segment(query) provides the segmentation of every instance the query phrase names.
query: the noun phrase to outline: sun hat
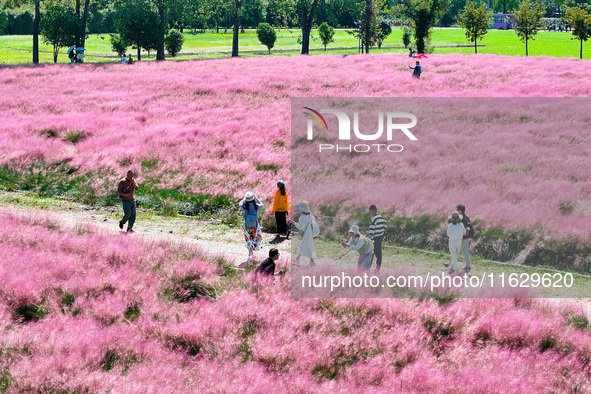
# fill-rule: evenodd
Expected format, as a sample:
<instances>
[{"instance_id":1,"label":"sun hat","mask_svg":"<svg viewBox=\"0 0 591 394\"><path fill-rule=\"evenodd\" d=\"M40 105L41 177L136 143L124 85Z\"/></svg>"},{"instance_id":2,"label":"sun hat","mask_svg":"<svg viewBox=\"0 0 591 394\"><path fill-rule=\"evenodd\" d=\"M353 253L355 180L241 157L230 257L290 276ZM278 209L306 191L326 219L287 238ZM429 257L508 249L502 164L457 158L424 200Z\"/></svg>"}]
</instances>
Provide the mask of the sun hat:
<instances>
[{"instance_id":1,"label":"sun hat","mask_svg":"<svg viewBox=\"0 0 591 394\"><path fill-rule=\"evenodd\" d=\"M247 203L248 202L254 201L255 197L255 194L252 192L247 192L244 197L244 199Z\"/></svg>"},{"instance_id":2,"label":"sun hat","mask_svg":"<svg viewBox=\"0 0 591 394\"><path fill-rule=\"evenodd\" d=\"M352 225L348 232L353 233L357 235L360 235L359 228L357 225Z\"/></svg>"},{"instance_id":3,"label":"sun hat","mask_svg":"<svg viewBox=\"0 0 591 394\"><path fill-rule=\"evenodd\" d=\"M297 209L303 213L308 213L310 212L309 207L309 202L305 200L303 201L296 205Z\"/></svg>"},{"instance_id":4,"label":"sun hat","mask_svg":"<svg viewBox=\"0 0 591 394\"><path fill-rule=\"evenodd\" d=\"M459 214L459 212L457 211L453 211L449 217L448 218L448 219L459 218L461 220L463 219L463 215Z\"/></svg>"}]
</instances>

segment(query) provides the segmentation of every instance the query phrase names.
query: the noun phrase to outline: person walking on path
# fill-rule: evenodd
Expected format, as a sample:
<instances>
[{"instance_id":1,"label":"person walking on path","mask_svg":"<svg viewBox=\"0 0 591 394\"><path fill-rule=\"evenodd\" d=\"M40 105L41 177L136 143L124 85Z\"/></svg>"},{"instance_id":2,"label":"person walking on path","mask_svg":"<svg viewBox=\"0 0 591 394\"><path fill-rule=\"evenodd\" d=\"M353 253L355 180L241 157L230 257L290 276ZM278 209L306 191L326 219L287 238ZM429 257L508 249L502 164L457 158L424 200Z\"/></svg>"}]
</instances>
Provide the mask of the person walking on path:
<instances>
[{"instance_id":1,"label":"person walking on path","mask_svg":"<svg viewBox=\"0 0 591 394\"><path fill-rule=\"evenodd\" d=\"M277 237L284 235L288 236L287 217L289 214L290 207L289 200L285 187L285 183L281 180L277 182L278 189L274 195L274 200L272 208L272 212L276 215L275 216L277 227Z\"/></svg>"},{"instance_id":2,"label":"person walking on path","mask_svg":"<svg viewBox=\"0 0 591 394\"><path fill-rule=\"evenodd\" d=\"M120 180L117 191L122 203L124 214L123 218L119 222L119 228L123 230L123 226L127 223L127 233L134 233L133 228L136 217L136 205L134 197L134 193L138 188L134 178L134 172L130 169L127 173L126 177Z\"/></svg>"},{"instance_id":3,"label":"person walking on path","mask_svg":"<svg viewBox=\"0 0 591 394\"><path fill-rule=\"evenodd\" d=\"M457 211L453 211L449 218L449 223L447 229L447 235L449 238L449 249L451 256L451 262L453 266L449 268L450 275L459 274L459 270L458 255L461 249L462 241L463 236L466 234L466 230L463 225L461 216ZM445 266L449 266L449 262L448 264Z\"/></svg>"},{"instance_id":4,"label":"person walking on path","mask_svg":"<svg viewBox=\"0 0 591 394\"><path fill-rule=\"evenodd\" d=\"M376 270L380 271L382 260L382 243L385 233L387 226L386 220L377 212L377 208L374 204L369 207L369 211L372 216L370 223L369 234L368 238L373 241L374 245L374 254L376 258Z\"/></svg>"},{"instance_id":5,"label":"person walking on path","mask_svg":"<svg viewBox=\"0 0 591 394\"><path fill-rule=\"evenodd\" d=\"M370 239L360 234L358 225L354 225L349 229L348 234L350 237L348 243L342 242L341 245L346 248L348 247L353 250L356 250L359 254L357 265L357 269L369 270L371 266L372 262L373 254L373 244Z\"/></svg>"},{"instance_id":6,"label":"person walking on path","mask_svg":"<svg viewBox=\"0 0 591 394\"><path fill-rule=\"evenodd\" d=\"M279 258L279 252L276 248L272 248L269 252L269 257L262 262L255 270L255 275L261 274L267 276L273 276L275 272L276 262Z\"/></svg>"},{"instance_id":7,"label":"person walking on path","mask_svg":"<svg viewBox=\"0 0 591 394\"><path fill-rule=\"evenodd\" d=\"M465 207L463 204L459 204L456 208L459 214L462 218L462 223L465 227L466 233L463 237L462 242L460 253L464 254L466 264L463 270L464 273L468 273L471 271L470 254L469 256L470 246L470 241L473 236L475 232L470 219L465 212Z\"/></svg>"},{"instance_id":8,"label":"person walking on path","mask_svg":"<svg viewBox=\"0 0 591 394\"><path fill-rule=\"evenodd\" d=\"M262 236L260 226L258 222L258 212L263 209L263 205L253 192L247 192L243 200L239 204L240 209L242 210L244 219L243 230L247 248L249 252L248 260L254 259L254 251L262 249L261 242L262 244Z\"/></svg>"},{"instance_id":9,"label":"person walking on path","mask_svg":"<svg viewBox=\"0 0 591 394\"><path fill-rule=\"evenodd\" d=\"M303 232L302 240L298 248L298 251L296 259L296 264L299 264L300 257L303 256L310 260L310 267L315 265L314 259L316 256L313 237L319 234L319 228L315 216L311 213L308 201L303 201L296 205L296 206L301 213L297 223L294 223L297 229Z\"/></svg>"},{"instance_id":10,"label":"person walking on path","mask_svg":"<svg viewBox=\"0 0 591 394\"><path fill-rule=\"evenodd\" d=\"M409 66L413 71L412 77L415 78L420 79L420 76L422 71L421 66L419 61L416 61L416 63L415 67Z\"/></svg>"}]
</instances>

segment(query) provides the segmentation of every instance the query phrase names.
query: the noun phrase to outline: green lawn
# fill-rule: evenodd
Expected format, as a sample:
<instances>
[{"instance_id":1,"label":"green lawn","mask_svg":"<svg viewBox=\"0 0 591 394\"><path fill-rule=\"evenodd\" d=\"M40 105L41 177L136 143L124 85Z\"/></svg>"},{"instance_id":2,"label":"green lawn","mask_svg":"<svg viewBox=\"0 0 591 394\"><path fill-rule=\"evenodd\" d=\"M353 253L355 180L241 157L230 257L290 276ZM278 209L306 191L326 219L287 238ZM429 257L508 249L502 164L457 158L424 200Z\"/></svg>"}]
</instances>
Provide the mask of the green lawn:
<instances>
[{"instance_id":1,"label":"green lawn","mask_svg":"<svg viewBox=\"0 0 591 394\"><path fill-rule=\"evenodd\" d=\"M197 58L227 57L231 47L232 34L230 30L225 34L221 30L219 34L211 32L203 33L186 33L184 46L181 52L191 54L176 57L180 59ZM529 52L530 56L579 57L579 41L571 39L571 33L563 33L542 31L537 34L535 41L529 42ZM491 30L482 42L487 46L479 48L479 54L525 55L525 46L517 37L514 31ZM9 64L29 63L31 60L32 36L0 36L0 63ZM434 46L442 45L469 44L464 35L464 31L459 29L433 29L432 42ZM110 48L109 34L91 35L86 41L87 55L111 56L115 55ZM274 50L292 50L287 54L298 54L300 46L297 42L300 30L280 30ZM355 53L358 43L357 39L342 30L337 30L334 41L328 48L352 47L356 49L348 50L329 51L328 53ZM248 30L240 36L240 47L241 51L266 50L258 41L255 30ZM400 46L402 34L401 29L395 29L385 42L383 46ZM435 53L455 53L470 54L474 52L473 48L436 48ZM315 30L312 36L311 49L322 49L322 45ZM114 62L118 59L87 56L87 62ZM44 63L52 62L52 53L40 52L40 61ZM379 51L375 48L374 53L385 52L405 53L405 49L393 49ZM58 59L60 63L68 63L67 55L60 55ZM584 48L584 58L591 58L591 49ZM40 49L50 51L51 47L40 43ZM14 48L28 49L28 51L9 49ZM134 55L137 51L129 49ZM148 59L154 59L154 53ZM243 53L249 56L256 54Z\"/></svg>"}]
</instances>

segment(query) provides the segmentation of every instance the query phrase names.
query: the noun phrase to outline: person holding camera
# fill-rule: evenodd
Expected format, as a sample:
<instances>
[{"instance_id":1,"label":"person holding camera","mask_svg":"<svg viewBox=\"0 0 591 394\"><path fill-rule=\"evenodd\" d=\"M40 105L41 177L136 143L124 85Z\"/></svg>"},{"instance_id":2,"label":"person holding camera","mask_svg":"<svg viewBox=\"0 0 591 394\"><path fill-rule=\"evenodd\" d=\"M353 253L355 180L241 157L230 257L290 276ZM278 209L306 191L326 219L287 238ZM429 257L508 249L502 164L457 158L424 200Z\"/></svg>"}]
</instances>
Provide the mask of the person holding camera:
<instances>
[{"instance_id":1,"label":"person holding camera","mask_svg":"<svg viewBox=\"0 0 591 394\"><path fill-rule=\"evenodd\" d=\"M125 178L121 179L118 186L118 195L121 200L124 213L123 217L119 222L119 228L123 230L123 226L127 223L127 233L134 233L133 228L136 217L136 205L134 197L134 192L139 189L135 181L133 171L129 170Z\"/></svg>"}]
</instances>

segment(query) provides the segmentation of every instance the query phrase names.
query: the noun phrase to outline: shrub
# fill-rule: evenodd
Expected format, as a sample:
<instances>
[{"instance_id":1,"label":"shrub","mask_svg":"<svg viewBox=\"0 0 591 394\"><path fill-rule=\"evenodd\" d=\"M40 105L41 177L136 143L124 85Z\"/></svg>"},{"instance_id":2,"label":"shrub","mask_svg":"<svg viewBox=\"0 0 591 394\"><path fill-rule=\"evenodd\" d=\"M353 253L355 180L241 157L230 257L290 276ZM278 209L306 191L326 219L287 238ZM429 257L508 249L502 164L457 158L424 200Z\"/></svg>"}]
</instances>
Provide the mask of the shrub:
<instances>
[{"instance_id":1,"label":"shrub","mask_svg":"<svg viewBox=\"0 0 591 394\"><path fill-rule=\"evenodd\" d=\"M267 23L260 23L257 28L257 36L262 45L267 46L269 53L274 46L276 39L276 33L272 26Z\"/></svg>"},{"instance_id":2,"label":"shrub","mask_svg":"<svg viewBox=\"0 0 591 394\"><path fill-rule=\"evenodd\" d=\"M408 27L404 27L403 32L402 41L403 39L403 44L405 47L405 48L409 46L411 42L411 29Z\"/></svg>"},{"instance_id":3,"label":"shrub","mask_svg":"<svg viewBox=\"0 0 591 394\"><path fill-rule=\"evenodd\" d=\"M324 46L325 51L328 44L334 42L333 38L335 33L334 32L333 28L325 22L323 22L319 27L318 29L319 35Z\"/></svg>"},{"instance_id":4,"label":"shrub","mask_svg":"<svg viewBox=\"0 0 591 394\"><path fill-rule=\"evenodd\" d=\"M185 40L183 34L178 31L174 30L170 30L165 40L165 46L168 53L174 58L181 50Z\"/></svg>"},{"instance_id":5,"label":"shrub","mask_svg":"<svg viewBox=\"0 0 591 394\"><path fill-rule=\"evenodd\" d=\"M117 53L119 57L120 56L124 56L130 44L123 38L120 35L116 34L112 34L110 35L111 47L112 51Z\"/></svg>"}]
</instances>

